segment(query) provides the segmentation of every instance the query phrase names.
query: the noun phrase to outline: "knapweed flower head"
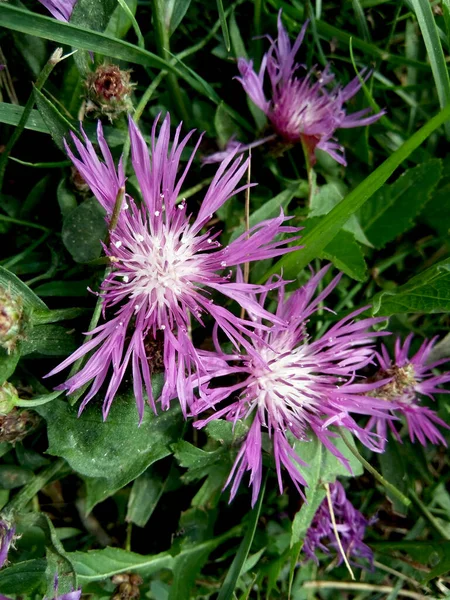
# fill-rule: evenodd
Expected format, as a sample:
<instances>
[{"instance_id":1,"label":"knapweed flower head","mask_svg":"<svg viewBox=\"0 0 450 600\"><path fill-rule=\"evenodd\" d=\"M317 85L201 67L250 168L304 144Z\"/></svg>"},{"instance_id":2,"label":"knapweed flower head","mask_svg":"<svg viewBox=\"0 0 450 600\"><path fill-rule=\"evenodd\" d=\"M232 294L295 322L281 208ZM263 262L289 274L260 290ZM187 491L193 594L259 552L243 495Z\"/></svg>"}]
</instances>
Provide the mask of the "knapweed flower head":
<instances>
[{"instance_id":1,"label":"knapweed flower head","mask_svg":"<svg viewBox=\"0 0 450 600\"><path fill-rule=\"evenodd\" d=\"M424 341L416 353L410 359L409 355L413 334L409 334L402 346L400 338L396 340L393 360L384 344L380 353L375 354L380 368L374 379L390 380L376 392L377 397L385 400L387 405L391 405L392 414L403 416L406 422L411 441L417 440L423 445L427 445L427 440L434 444L441 444L448 446L445 438L436 426L450 429L448 425L431 409L422 403L421 397L425 396L433 400L433 393L448 393L448 390L441 389L439 386L450 381L450 372L436 374L432 371L450 359L446 359L430 362L430 355L437 338ZM401 442L401 437L397 428L398 421L394 422L380 415L371 417L367 426L367 430L376 430L381 439L386 440L388 426L396 439Z\"/></svg>"},{"instance_id":2,"label":"knapweed flower head","mask_svg":"<svg viewBox=\"0 0 450 600\"><path fill-rule=\"evenodd\" d=\"M72 14L75 5L78 0L39 0L40 3L51 13L53 17L60 21L68 22Z\"/></svg>"},{"instance_id":3,"label":"knapweed flower head","mask_svg":"<svg viewBox=\"0 0 450 600\"><path fill-rule=\"evenodd\" d=\"M0 569L7 563L7 559L9 550L14 538L15 534L15 528L6 521L0 518Z\"/></svg>"},{"instance_id":4,"label":"knapweed flower head","mask_svg":"<svg viewBox=\"0 0 450 600\"><path fill-rule=\"evenodd\" d=\"M302 287L287 297L283 285L279 288L275 324L270 330L258 328L261 322L258 314L253 315L257 336L251 339L252 347L243 354L226 354L217 347L216 352L209 355L209 378L233 375L240 379L235 385L203 387L203 395L193 408L193 413L198 414L232 395L239 394L237 399L205 419L194 423L199 428L212 420L223 417L232 422L242 419L254 419L242 444L226 485L231 484L231 499L234 497L245 472L250 470L250 482L253 488L252 503L256 503L262 479L262 433L267 432L271 438L280 491L283 492L282 467L286 470L299 492L306 483L298 467L305 465L295 448L295 441L310 441L314 437L350 470L348 461L331 441L338 435L329 428L334 425L343 427L355 434L368 448L379 452L377 436L371 436L355 422L351 414L385 415L386 403L363 395L368 391L377 387L383 383L361 383L355 379L355 372L371 362L373 355L372 338L383 333L370 333L369 328L381 320L377 318L354 319L368 307L353 312L330 327L320 338L313 340L308 332L309 317L316 311L337 285L341 276L337 276L320 292L313 297L330 266L326 266L316 274ZM266 294L261 294L260 303L263 308Z\"/></svg>"},{"instance_id":5,"label":"knapweed flower head","mask_svg":"<svg viewBox=\"0 0 450 600\"><path fill-rule=\"evenodd\" d=\"M337 481L329 486L331 501L337 530L342 547L346 556L353 564L355 560L366 559L373 569L373 552L363 541L366 527L372 524L374 520L367 520L347 499L344 489L341 482ZM344 561L337 541L329 507L328 498L325 498L317 511L305 537L302 549L308 558L319 564L318 552L330 554L332 548L336 553L337 567Z\"/></svg>"},{"instance_id":6,"label":"knapweed flower head","mask_svg":"<svg viewBox=\"0 0 450 600\"><path fill-rule=\"evenodd\" d=\"M90 73L87 77L85 83L87 100L86 103L86 112L97 118L105 115L111 122L122 114L130 112L133 108L131 96L134 85L131 81L130 76L131 71L120 69L117 65L111 64L104 64L97 67L95 71Z\"/></svg>"},{"instance_id":7,"label":"knapweed flower head","mask_svg":"<svg viewBox=\"0 0 450 600\"><path fill-rule=\"evenodd\" d=\"M259 72L255 72L252 62L240 57L237 64L241 76L237 78L250 98L266 115L273 129L285 144L289 146L300 142L308 152L310 163L315 163L314 149L318 148L326 152L340 164L346 165L344 149L334 138L336 130L369 125L378 120L384 112L368 116L372 108L367 108L351 114L347 114L344 106L362 87L358 76L345 86L333 83L335 78L328 65L320 74L313 69L303 77L298 76L298 71L306 67L295 62L295 57L302 43L308 22L304 24L292 47L288 35L281 22L281 10L278 17L278 38L272 42L269 51L264 55ZM271 95L268 99L264 90L266 72L270 81ZM364 76L364 71L359 75Z\"/></svg>"},{"instance_id":8,"label":"knapweed flower head","mask_svg":"<svg viewBox=\"0 0 450 600\"><path fill-rule=\"evenodd\" d=\"M5 288L0 286L0 346L4 348L10 354L14 349L21 336L24 322L24 317L23 302L19 296L14 296Z\"/></svg>"},{"instance_id":9,"label":"knapweed flower head","mask_svg":"<svg viewBox=\"0 0 450 600\"><path fill-rule=\"evenodd\" d=\"M179 172L181 155L193 132L180 141L181 124L177 129L170 148L170 119L168 114L156 135L158 118L154 123L151 136L151 154L139 130L131 119L129 127L133 167L142 193L142 202L137 202L126 193L115 230L110 231L110 240L104 249L111 262L111 270L101 285L105 322L89 333L91 339L49 374L57 373L88 353L95 351L82 369L60 387L71 393L88 383L92 384L81 405L80 411L107 381L103 409L105 419L126 371L130 367L139 414L142 418L144 407L144 387L151 407L155 410L151 384L154 360L164 367L164 385L161 396L161 407L167 410L171 398L177 395L184 413L193 400L191 373L201 375L204 370L201 358L188 333L194 321L204 326L204 319L210 317L236 347L249 345L247 338L254 337L253 322L236 316L211 297L216 292L233 301L262 319L278 320L255 301L250 293L262 292L266 287L231 281L232 268L243 263L282 255L295 247L287 248L287 243L297 239L294 235L282 242L279 235L297 233L298 229L283 225L287 218L282 215L258 224L224 248L218 241L219 233L204 229L213 214L232 196L249 186L240 184L249 162L229 156L219 167L194 218L188 215L185 201L180 198L181 189L199 144L199 140L186 166ZM79 158L68 148L69 156L110 218L118 197L124 192L125 180L122 163L116 169L99 122L98 141L104 160L99 159L91 143L84 134L84 143L73 137Z\"/></svg>"}]
</instances>

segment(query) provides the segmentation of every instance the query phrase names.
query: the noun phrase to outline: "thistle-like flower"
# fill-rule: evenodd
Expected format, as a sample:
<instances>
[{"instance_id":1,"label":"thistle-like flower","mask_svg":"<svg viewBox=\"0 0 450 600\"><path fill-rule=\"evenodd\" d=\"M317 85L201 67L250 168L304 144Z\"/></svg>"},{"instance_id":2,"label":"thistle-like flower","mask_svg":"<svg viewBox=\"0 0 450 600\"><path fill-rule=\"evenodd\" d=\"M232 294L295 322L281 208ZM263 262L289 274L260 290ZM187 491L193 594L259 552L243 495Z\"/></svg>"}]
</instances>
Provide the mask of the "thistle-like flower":
<instances>
[{"instance_id":1,"label":"thistle-like flower","mask_svg":"<svg viewBox=\"0 0 450 600\"><path fill-rule=\"evenodd\" d=\"M86 103L86 112L97 118L106 115L111 122L122 114L130 112L133 108L131 97L132 92L135 85L131 82L130 75L131 71L120 69L117 65L111 64L99 65L96 70L88 75L85 82L87 102Z\"/></svg>"},{"instance_id":2,"label":"thistle-like flower","mask_svg":"<svg viewBox=\"0 0 450 600\"><path fill-rule=\"evenodd\" d=\"M142 193L143 202L137 202L127 194L105 252L111 262L111 270L101 285L104 314L108 313L108 320L90 332L91 339L49 374L55 374L95 349L86 366L60 387L71 393L92 381L92 385L79 410L109 381L104 397L103 413L105 418L126 371L130 367L139 414L142 419L144 407L144 386L150 405L155 409L151 385L153 362L163 363L165 371L161 402L163 410L167 409L171 398L178 396L184 414L194 398L190 374L202 375L204 370L201 357L192 343L189 332L193 320L203 326L205 317L210 316L235 346L250 347L247 339L255 336L252 322L238 317L222 305L214 303L212 293L218 292L261 318L278 319L266 311L252 298L251 293L262 292L266 287L231 281L231 268L243 263L278 256L294 249L286 244L299 238L295 237L280 241L279 234L297 233L298 229L284 225L284 215L259 223L223 249L217 240L219 233L204 229L214 212L231 197L248 186L237 187L248 167L248 162L231 156L222 162L205 195L195 219L186 214L186 203L180 196L182 186L199 144L199 140L185 168L178 174L181 155L193 132L180 141L181 124L177 129L170 149L170 119L167 115L156 136L157 119L154 124L151 139L151 161L146 143L132 119L129 126L133 167ZM90 141L84 136L84 144L74 137L74 142L79 154L79 159L68 149L69 156L106 212L109 222L118 198L123 191L125 179L121 161L116 170L99 122L98 140L105 162L100 161ZM113 307L117 312L110 316Z\"/></svg>"},{"instance_id":3,"label":"thistle-like flower","mask_svg":"<svg viewBox=\"0 0 450 600\"><path fill-rule=\"evenodd\" d=\"M373 568L373 552L363 541L366 527L372 524L374 520L367 520L347 499L344 488L340 482L336 482L330 486L330 494L337 530L342 547L347 558L360 559L366 559ZM330 548L336 551L337 567L344 561L336 538L327 497L325 498L317 511L305 537L302 549L308 558L319 564L319 560L315 552L320 551L330 555Z\"/></svg>"},{"instance_id":4,"label":"thistle-like flower","mask_svg":"<svg viewBox=\"0 0 450 600\"><path fill-rule=\"evenodd\" d=\"M381 368L373 380L390 379L387 383L376 391L376 396L385 400L393 415L400 415L405 418L411 441L418 440L424 447L428 440L435 445L441 443L447 447L446 439L435 425L450 429L450 427L431 409L421 403L421 396L427 396L433 400L433 393L450 393L439 386L450 381L450 372L437 375L433 373L434 369L450 359L443 359L430 363L430 354L437 339L425 340L416 353L410 359L408 356L413 334L409 334L402 346L401 340L397 337L394 353L392 360L387 349L383 344L381 352L375 355ZM401 438L395 425L391 419L379 415L371 417L367 426L368 431L376 430L380 437L385 440L387 436L387 426L391 430L395 438L401 443Z\"/></svg>"},{"instance_id":5,"label":"thistle-like flower","mask_svg":"<svg viewBox=\"0 0 450 600\"><path fill-rule=\"evenodd\" d=\"M262 473L262 432L267 431L271 439L280 492L283 488L281 469L283 465L300 493L300 485L307 485L296 465L305 465L292 443L297 440L310 441L313 435L350 470L349 463L332 442L337 435L329 427L338 424L354 433L366 446L375 451L380 451L377 436L371 436L355 422L350 413L384 416L386 409L385 402L363 395L385 382L365 383L355 382L355 372L370 363L374 352L371 343L373 337L385 333L369 333L369 327L382 320L377 318L354 319L368 307L353 312L333 325L318 339L313 341L308 333L308 320L339 282L340 274L314 298L315 291L330 266L326 266L311 278L309 282L286 299L283 285L279 289L276 316L282 325L275 324L271 330L258 329L261 322L259 315L254 314L257 337L252 338L252 347L245 355L237 354L229 355L216 348L216 353L209 353L209 379L237 374L239 381L233 385L222 387L216 384L210 388L203 386L203 395L192 410L195 415L214 406L231 395L240 394L238 399L195 425L201 427L213 419L224 417L230 421L253 418L249 431L239 451L226 486L232 482L230 499L234 497L245 472L250 470L250 482L253 487L252 504L256 502L260 488ZM263 308L266 294L261 294L260 303Z\"/></svg>"},{"instance_id":6,"label":"thistle-like flower","mask_svg":"<svg viewBox=\"0 0 450 600\"><path fill-rule=\"evenodd\" d=\"M75 5L78 0L39 0L40 3L51 13L54 18L61 21L68 22L72 14Z\"/></svg>"},{"instance_id":7,"label":"thistle-like flower","mask_svg":"<svg viewBox=\"0 0 450 600\"><path fill-rule=\"evenodd\" d=\"M4 520L0 518L0 569L6 564L9 550L14 538L15 534L15 527L14 527Z\"/></svg>"},{"instance_id":8,"label":"thistle-like flower","mask_svg":"<svg viewBox=\"0 0 450 600\"><path fill-rule=\"evenodd\" d=\"M254 72L253 61L239 58L238 67L240 74L237 78L250 98L266 115L274 131L286 146L302 143L312 165L315 161L315 148L322 149L340 164L346 165L344 149L334 138L336 130L369 125L375 122L383 115L384 111L368 116L372 108L367 108L352 114L347 114L344 106L361 88L361 79L366 70L344 87L339 84L333 84L335 77L328 65L320 74L313 69L303 77L297 76L297 70L306 68L296 63L295 58L303 40L308 22L304 24L292 47L287 33L282 24L280 11L278 18L278 38L272 42L269 51L264 55L259 72ZM264 89L264 81L267 72L271 88L271 98L267 99Z\"/></svg>"}]
</instances>

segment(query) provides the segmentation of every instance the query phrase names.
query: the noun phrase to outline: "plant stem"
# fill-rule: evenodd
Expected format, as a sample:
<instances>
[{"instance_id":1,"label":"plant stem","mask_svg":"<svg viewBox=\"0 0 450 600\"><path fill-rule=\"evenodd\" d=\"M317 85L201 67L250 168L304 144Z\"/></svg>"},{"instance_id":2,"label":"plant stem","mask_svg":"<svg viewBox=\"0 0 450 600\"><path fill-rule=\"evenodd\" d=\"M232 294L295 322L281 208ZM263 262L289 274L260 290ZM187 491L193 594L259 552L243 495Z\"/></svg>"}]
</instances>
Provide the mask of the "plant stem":
<instances>
[{"instance_id":1,"label":"plant stem","mask_svg":"<svg viewBox=\"0 0 450 600\"><path fill-rule=\"evenodd\" d=\"M423 515L429 522L435 530L442 538L446 540L450 540L450 536L444 528L440 525L438 521L430 511L420 499L414 490L410 489L409 494L420 511Z\"/></svg>"},{"instance_id":2,"label":"plant stem","mask_svg":"<svg viewBox=\"0 0 450 600\"><path fill-rule=\"evenodd\" d=\"M169 33L168 27L165 22L164 13L164 0L152 0L154 23L158 53L163 59L169 62L171 59ZM185 104L182 95L178 80L175 74L169 72L168 77L169 87L179 116L186 124L189 120L189 115Z\"/></svg>"},{"instance_id":3,"label":"plant stem","mask_svg":"<svg viewBox=\"0 0 450 600\"><path fill-rule=\"evenodd\" d=\"M394 590L392 586L376 585L365 583L340 582L338 581L307 581L303 583L303 589L317 589L346 590L350 592L352 591L373 592L377 594L391 594ZM416 592L405 590L399 590L396 595L416 600L427 600L429 597Z\"/></svg>"},{"instance_id":4,"label":"plant stem","mask_svg":"<svg viewBox=\"0 0 450 600\"><path fill-rule=\"evenodd\" d=\"M308 180L308 207L311 208L312 199L316 193L317 189L316 180L316 175L312 165L311 156L311 152L307 144L302 138L301 144L304 154Z\"/></svg>"},{"instance_id":5,"label":"plant stem","mask_svg":"<svg viewBox=\"0 0 450 600\"><path fill-rule=\"evenodd\" d=\"M389 482L371 465L360 454L350 443L348 439L345 434L343 429L339 427L339 431L342 438L344 442L351 452L359 461L381 484L401 501L405 506L409 507L411 504L411 500L404 495L399 489Z\"/></svg>"},{"instance_id":6,"label":"plant stem","mask_svg":"<svg viewBox=\"0 0 450 600\"><path fill-rule=\"evenodd\" d=\"M344 550L341 541L338 531L332 502L330 490L329 483L324 483L325 487L328 506L330 513L334 534L337 542L338 547L344 562L350 575L352 580L356 580L354 574Z\"/></svg>"},{"instance_id":7,"label":"plant stem","mask_svg":"<svg viewBox=\"0 0 450 600\"><path fill-rule=\"evenodd\" d=\"M29 483L24 486L21 490L7 505L3 511L5 515L14 512L19 512L25 508L26 506L33 498L62 468L66 464L64 459L59 458L48 467L35 476Z\"/></svg>"},{"instance_id":8,"label":"plant stem","mask_svg":"<svg viewBox=\"0 0 450 600\"><path fill-rule=\"evenodd\" d=\"M56 64L62 60L63 48L57 48L45 65L39 75L34 85L34 88L28 99L19 122L0 157L0 191L2 190L5 172L8 159L10 153L15 144L18 140L22 133L29 117L35 101L34 89L41 91L44 85Z\"/></svg>"}]
</instances>

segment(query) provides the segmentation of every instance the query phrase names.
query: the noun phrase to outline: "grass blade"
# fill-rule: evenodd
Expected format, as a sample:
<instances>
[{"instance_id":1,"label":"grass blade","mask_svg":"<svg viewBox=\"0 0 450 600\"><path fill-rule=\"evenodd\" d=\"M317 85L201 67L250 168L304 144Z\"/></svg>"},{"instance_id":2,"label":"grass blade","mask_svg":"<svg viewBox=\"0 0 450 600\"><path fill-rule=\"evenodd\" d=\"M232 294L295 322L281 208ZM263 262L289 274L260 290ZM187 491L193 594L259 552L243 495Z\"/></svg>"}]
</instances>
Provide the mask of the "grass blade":
<instances>
[{"instance_id":1,"label":"grass blade","mask_svg":"<svg viewBox=\"0 0 450 600\"><path fill-rule=\"evenodd\" d=\"M267 273L266 277L278 272L282 269L284 277L294 277L315 258L317 257L342 228L349 218L353 214L378 190L409 155L424 142L433 131L445 123L450 117L450 104L436 115L414 134L395 152L388 158L325 216L321 220L314 228L301 239L301 243L305 248L290 253L277 262L271 270Z\"/></svg>"},{"instance_id":2,"label":"grass blade","mask_svg":"<svg viewBox=\"0 0 450 600\"><path fill-rule=\"evenodd\" d=\"M222 0L217 0L217 5L222 31L227 52L230 52L231 47L231 43L230 36L227 24L226 17L223 5Z\"/></svg>"},{"instance_id":3,"label":"grass blade","mask_svg":"<svg viewBox=\"0 0 450 600\"><path fill-rule=\"evenodd\" d=\"M439 35L429 0L411 0L425 44L435 82L440 105L442 109L450 103L450 81L447 67ZM450 138L450 122L446 122L445 127L447 138Z\"/></svg>"}]
</instances>

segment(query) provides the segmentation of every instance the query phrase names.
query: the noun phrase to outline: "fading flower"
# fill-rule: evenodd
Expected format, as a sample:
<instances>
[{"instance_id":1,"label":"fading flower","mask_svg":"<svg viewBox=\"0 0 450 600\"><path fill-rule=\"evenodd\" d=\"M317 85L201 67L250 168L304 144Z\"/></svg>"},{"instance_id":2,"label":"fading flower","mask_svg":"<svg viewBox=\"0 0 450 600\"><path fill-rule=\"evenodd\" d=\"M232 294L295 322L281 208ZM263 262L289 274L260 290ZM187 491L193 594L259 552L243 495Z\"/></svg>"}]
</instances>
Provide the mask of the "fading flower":
<instances>
[{"instance_id":1,"label":"fading flower","mask_svg":"<svg viewBox=\"0 0 450 600\"><path fill-rule=\"evenodd\" d=\"M53 17L60 21L68 22L72 14L72 12L77 1L78 0L39 0L40 3L51 13Z\"/></svg>"},{"instance_id":2,"label":"fading flower","mask_svg":"<svg viewBox=\"0 0 450 600\"><path fill-rule=\"evenodd\" d=\"M119 66L112 64L104 64L97 67L95 71L88 74L85 83L87 100L86 105L86 112L97 118L105 115L111 122L122 114L132 111L133 107L131 96L135 84L131 82L130 75L131 71L119 69Z\"/></svg>"},{"instance_id":3,"label":"fading flower","mask_svg":"<svg viewBox=\"0 0 450 600\"><path fill-rule=\"evenodd\" d=\"M372 524L375 520L368 520L347 499L344 489L341 482L337 481L329 487L336 527L342 547L348 559L366 559L373 569L373 552L363 541L366 527ZM316 553L320 551L330 555L330 548L336 552L337 567L344 561L337 542L327 498L325 498L317 511L307 532L302 549L308 558L319 564L319 560Z\"/></svg>"},{"instance_id":4,"label":"fading flower","mask_svg":"<svg viewBox=\"0 0 450 600\"><path fill-rule=\"evenodd\" d=\"M7 558L10 547L12 544L15 534L15 527L11 525L6 521L0 518L0 569L7 563Z\"/></svg>"},{"instance_id":5,"label":"fading flower","mask_svg":"<svg viewBox=\"0 0 450 600\"><path fill-rule=\"evenodd\" d=\"M389 407L390 403L392 414L401 415L405 418L411 441L418 440L424 447L428 440L435 445L441 443L447 447L446 440L436 425L450 430L450 427L433 410L421 403L421 396L427 396L434 401L433 394L438 393L450 393L439 386L450 381L450 372L437 375L433 373L433 369L450 360L443 359L430 363L429 360L432 349L438 338L425 340L416 353L410 359L408 356L413 334L409 334L402 346L400 338L396 340L393 360L384 344L381 351L375 355L381 368L374 380L389 379L388 383L377 390L376 396L385 400ZM391 431L396 439L401 443L401 438L393 421L381 415L373 415L367 426L368 431L376 430L379 436L384 440L387 436L387 426Z\"/></svg>"},{"instance_id":6,"label":"fading flower","mask_svg":"<svg viewBox=\"0 0 450 600\"><path fill-rule=\"evenodd\" d=\"M375 122L383 115L384 111L368 116L372 109L370 107L351 114L346 113L345 105L361 89L361 79L365 73L365 69L346 86L334 83L335 77L328 66L320 73L312 68L303 78L297 75L298 70L307 68L295 62L295 57L303 40L308 22L304 24L292 47L287 33L282 24L280 11L278 18L278 38L272 42L269 50L264 56L258 73L254 70L253 61L239 58L238 67L240 74L237 78L252 101L267 117L274 131L286 146L301 143L308 153L311 164L315 163L315 148L322 149L340 164L346 165L344 149L334 138L336 130L369 125ZM268 99L264 90L266 72L270 81L271 95ZM266 139L259 140L260 144L265 143Z\"/></svg>"},{"instance_id":7,"label":"fading flower","mask_svg":"<svg viewBox=\"0 0 450 600\"><path fill-rule=\"evenodd\" d=\"M368 307L353 312L333 325L318 339L313 342L308 332L308 320L339 282L340 274L314 298L317 289L329 267L328 265L311 277L308 283L293 293L286 300L284 286L279 287L275 326L269 330L262 328L259 313L254 314L257 337L251 338L252 346L245 354L224 354L216 344L216 352L204 357L204 363L209 365L209 374L202 382L210 381L217 377L232 375L239 377L236 384L223 387L203 387L203 395L191 411L197 415L227 398L239 394L238 399L195 425L200 428L211 420L223 417L230 421L253 418L249 431L239 451L226 485L231 484L231 500L234 497L245 472L250 470L250 483L253 487L252 504L257 500L262 478L262 433L266 430L271 437L280 493L283 489L281 469L285 468L298 490L306 484L297 466L305 465L292 443L297 440L310 441L313 435L350 470L349 463L331 441L338 436L329 427L333 425L342 426L354 434L371 450L380 451L378 438L358 426L350 413L383 416L387 410L384 401L366 397L365 392L377 388L385 382L361 383L355 381L355 372L371 362L374 351L371 344L373 337L387 333L370 333L368 328L383 319L367 318L357 321L353 320ZM261 309L264 304L266 293L260 299Z\"/></svg>"},{"instance_id":8,"label":"fading flower","mask_svg":"<svg viewBox=\"0 0 450 600\"><path fill-rule=\"evenodd\" d=\"M117 224L104 251L111 261L111 270L101 285L104 317L108 313L108 320L87 334L92 338L48 375L57 373L94 350L83 369L58 388L71 393L87 384L93 383L80 408L80 412L105 382L109 382L104 397L103 412L105 419L127 369L131 368L134 392L141 420L144 412L144 387L151 407L156 411L151 386L153 368L147 349L152 346L152 353L163 356L165 371L161 402L164 411L169 407L170 399L178 396L184 414L194 398L190 375L200 376L204 371L202 358L192 343L189 332L193 320L203 326L205 317L211 317L235 346L250 347L246 337L254 337L253 322L236 316L222 305L213 303L212 293L217 292L234 301L261 319L279 320L259 305L250 294L263 291L266 287L231 281L232 267L248 262L279 256L295 248L286 245L299 237L280 240L280 234L297 233L298 229L282 225L288 219L282 216L259 223L223 249L217 240L219 233L204 229L213 214L231 197L249 186L239 184L248 166L248 162L231 156L221 163L207 191L195 219L187 215L185 201L178 202L182 186L199 144L199 140L185 168L178 174L181 155L193 132L180 141L181 124L177 129L170 149L170 119L168 114L156 136L157 119L154 124L151 139L151 161L147 146L135 123L130 119L132 162L144 201L138 202L126 194ZM91 143L84 133L84 143L73 137L79 158L68 148L69 156L110 218L117 198L126 183L121 161L117 170L99 124L98 141L105 162L99 159Z\"/></svg>"}]
</instances>

